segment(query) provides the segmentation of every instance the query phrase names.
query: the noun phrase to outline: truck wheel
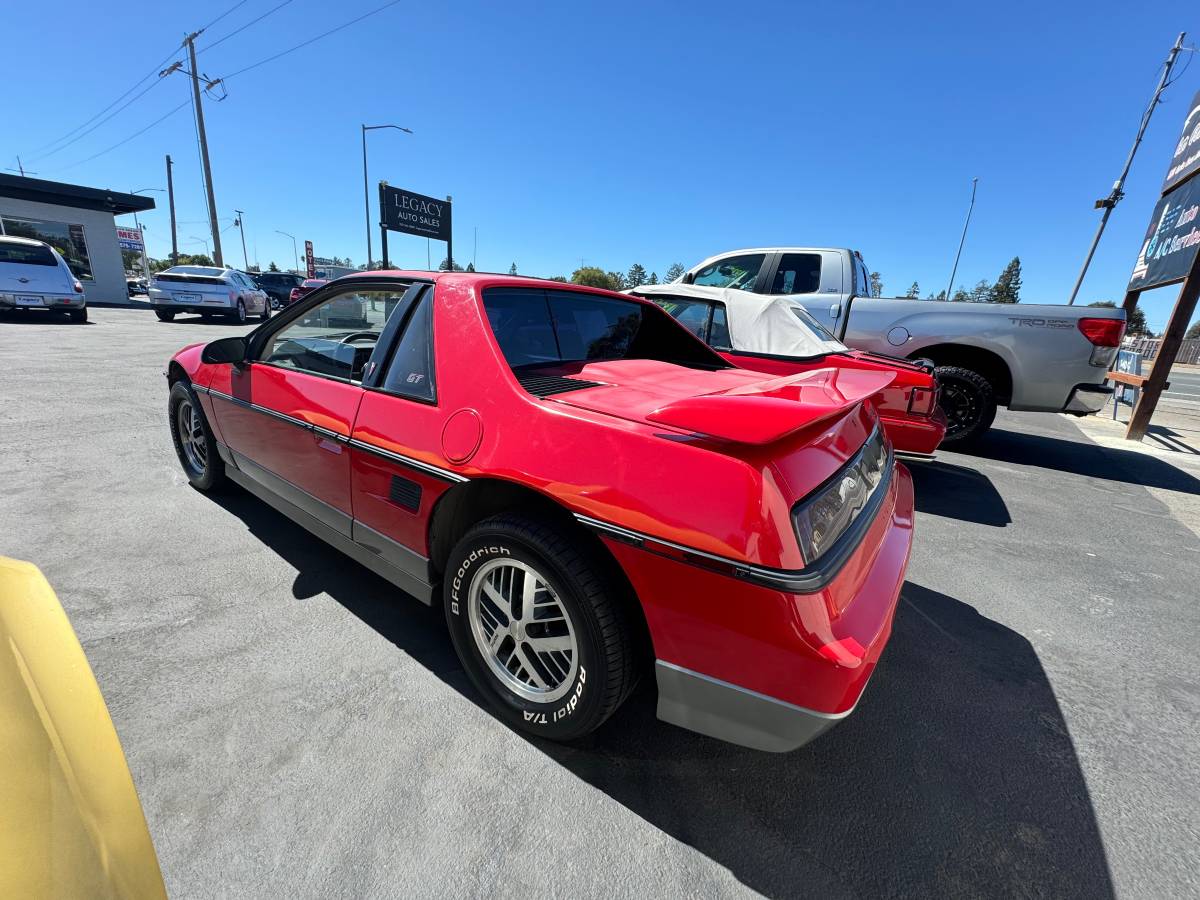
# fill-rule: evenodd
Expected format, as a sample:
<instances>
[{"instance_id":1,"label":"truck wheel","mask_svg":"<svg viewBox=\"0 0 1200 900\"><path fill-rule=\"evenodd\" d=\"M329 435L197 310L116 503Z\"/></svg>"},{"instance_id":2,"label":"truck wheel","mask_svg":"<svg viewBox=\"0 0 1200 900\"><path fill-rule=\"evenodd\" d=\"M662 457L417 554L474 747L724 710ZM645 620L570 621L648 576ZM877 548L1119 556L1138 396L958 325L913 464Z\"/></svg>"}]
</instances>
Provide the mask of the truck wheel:
<instances>
[{"instance_id":1,"label":"truck wheel","mask_svg":"<svg viewBox=\"0 0 1200 900\"><path fill-rule=\"evenodd\" d=\"M990 382L977 372L957 366L940 366L934 370L941 392L940 403L947 417L947 430L942 444L962 444L978 438L992 425L996 412L996 403L994 390Z\"/></svg>"},{"instance_id":2,"label":"truck wheel","mask_svg":"<svg viewBox=\"0 0 1200 900\"><path fill-rule=\"evenodd\" d=\"M631 636L619 598L620 587L606 574L605 567L556 528L535 519L503 513L479 522L458 542L448 558L443 589L445 612L453 644L469 678L501 719L515 729L544 738L567 741L588 734L604 722L628 696L635 684Z\"/></svg>"},{"instance_id":3,"label":"truck wheel","mask_svg":"<svg viewBox=\"0 0 1200 900\"><path fill-rule=\"evenodd\" d=\"M224 464L217 449L216 442L199 401L188 383L180 380L171 387L168 406L171 435L180 462L190 483L199 490L208 491L220 485L225 479Z\"/></svg>"},{"instance_id":4,"label":"truck wheel","mask_svg":"<svg viewBox=\"0 0 1200 900\"><path fill-rule=\"evenodd\" d=\"M170 322L174 320L175 314L173 311L163 310L155 310L156 317L161 321L166 322Z\"/></svg>"}]
</instances>

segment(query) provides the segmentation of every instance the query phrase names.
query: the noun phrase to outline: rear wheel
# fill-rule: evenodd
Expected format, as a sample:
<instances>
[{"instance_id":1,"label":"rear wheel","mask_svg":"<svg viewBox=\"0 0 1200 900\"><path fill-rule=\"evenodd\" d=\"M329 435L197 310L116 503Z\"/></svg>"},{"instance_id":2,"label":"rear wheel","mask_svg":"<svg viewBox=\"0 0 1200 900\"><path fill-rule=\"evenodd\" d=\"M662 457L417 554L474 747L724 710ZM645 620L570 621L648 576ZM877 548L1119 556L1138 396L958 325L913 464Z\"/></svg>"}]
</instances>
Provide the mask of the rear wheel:
<instances>
[{"instance_id":1,"label":"rear wheel","mask_svg":"<svg viewBox=\"0 0 1200 900\"><path fill-rule=\"evenodd\" d=\"M173 311L165 310L155 310L156 317L161 321L166 322L170 322L174 320L175 314Z\"/></svg>"},{"instance_id":2,"label":"rear wheel","mask_svg":"<svg viewBox=\"0 0 1200 900\"><path fill-rule=\"evenodd\" d=\"M87 307L77 310L70 310L68 314L71 322L76 323L86 323L88 319Z\"/></svg>"},{"instance_id":3,"label":"rear wheel","mask_svg":"<svg viewBox=\"0 0 1200 900\"><path fill-rule=\"evenodd\" d=\"M219 486L225 479L224 465L219 455L215 441L200 403L187 382L178 380L172 387L169 397L169 416L172 439L180 462L190 483L200 490L207 491Z\"/></svg>"},{"instance_id":4,"label":"rear wheel","mask_svg":"<svg viewBox=\"0 0 1200 900\"><path fill-rule=\"evenodd\" d=\"M555 528L535 519L504 513L479 522L459 541L448 559L444 589L445 611L453 643L468 675L502 720L522 732L556 740L572 740L595 730L620 706L635 685L633 649L617 586L603 565Z\"/></svg>"},{"instance_id":5,"label":"rear wheel","mask_svg":"<svg viewBox=\"0 0 1200 900\"><path fill-rule=\"evenodd\" d=\"M955 366L944 366L934 369L941 392L940 403L947 418L947 429L943 444L965 444L981 436L992 425L996 412L995 392L990 382L980 374L972 370Z\"/></svg>"}]
</instances>

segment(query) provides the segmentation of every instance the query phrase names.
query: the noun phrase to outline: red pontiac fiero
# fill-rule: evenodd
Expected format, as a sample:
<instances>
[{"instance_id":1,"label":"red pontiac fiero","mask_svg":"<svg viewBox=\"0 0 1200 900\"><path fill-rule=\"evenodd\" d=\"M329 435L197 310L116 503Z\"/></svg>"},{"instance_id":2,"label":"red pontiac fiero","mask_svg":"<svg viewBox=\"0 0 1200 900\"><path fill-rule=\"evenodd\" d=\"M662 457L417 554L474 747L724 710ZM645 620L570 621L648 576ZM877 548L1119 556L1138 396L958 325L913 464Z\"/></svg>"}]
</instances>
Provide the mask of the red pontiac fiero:
<instances>
[{"instance_id":1,"label":"red pontiac fiero","mask_svg":"<svg viewBox=\"0 0 1200 900\"><path fill-rule=\"evenodd\" d=\"M888 639L912 540L913 490L869 402L891 376L878 372L828 368L780 378L733 367L660 308L640 299L562 283L507 276L387 271L345 277L315 291L247 335L184 348L168 364L170 429L187 478L202 491L232 480L419 600L443 605L454 645L470 678L503 720L528 733L564 741L589 733L611 715L653 665L661 720L764 751L790 751L815 737L853 710ZM351 301L365 312L352 329L329 313Z\"/></svg>"}]
</instances>

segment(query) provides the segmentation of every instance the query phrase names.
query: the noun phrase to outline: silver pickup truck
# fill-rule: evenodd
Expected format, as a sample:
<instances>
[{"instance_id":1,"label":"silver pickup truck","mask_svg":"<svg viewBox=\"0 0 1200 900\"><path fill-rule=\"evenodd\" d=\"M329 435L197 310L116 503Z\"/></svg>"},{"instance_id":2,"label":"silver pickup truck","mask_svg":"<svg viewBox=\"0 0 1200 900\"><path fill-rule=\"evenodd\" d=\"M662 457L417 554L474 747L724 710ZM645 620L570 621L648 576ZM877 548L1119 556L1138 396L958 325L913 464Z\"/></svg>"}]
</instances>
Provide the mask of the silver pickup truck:
<instances>
[{"instance_id":1,"label":"silver pickup truck","mask_svg":"<svg viewBox=\"0 0 1200 900\"><path fill-rule=\"evenodd\" d=\"M990 427L998 404L1013 410L1064 412L1082 415L1099 411L1113 388L1102 384L1124 334L1125 314L1122 309L1045 305L959 302L869 297L869 273L859 253L848 249L775 247L738 250L710 257L682 274L682 283L741 289L763 294L790 295L847 345L879 354L933 362L941 389L941 402L949 423L945 442L961 442L978 437Z\"/></svg>"}]
</instances>

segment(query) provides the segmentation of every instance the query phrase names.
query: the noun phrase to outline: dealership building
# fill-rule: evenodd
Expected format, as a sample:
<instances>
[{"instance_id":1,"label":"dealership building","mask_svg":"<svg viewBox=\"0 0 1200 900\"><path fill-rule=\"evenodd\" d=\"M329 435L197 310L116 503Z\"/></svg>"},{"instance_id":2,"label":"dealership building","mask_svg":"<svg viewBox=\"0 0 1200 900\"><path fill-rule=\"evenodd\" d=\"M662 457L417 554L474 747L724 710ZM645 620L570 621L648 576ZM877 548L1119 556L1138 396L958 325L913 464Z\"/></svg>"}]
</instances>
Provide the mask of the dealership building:
<instances>
[{"instance_id":1,"label":"dealership building","mask_svg":"<svg viewBox=\"0 0 1200 900\"><path fill-rule=\"evenodd\" d=\"M124 264L114 216L152 210L155 202L148 197L15 175L0 174L0 233L45 241L59 251L83 285L89 301L125 302L128 298Z\"/></svg>"}]
</instances>

